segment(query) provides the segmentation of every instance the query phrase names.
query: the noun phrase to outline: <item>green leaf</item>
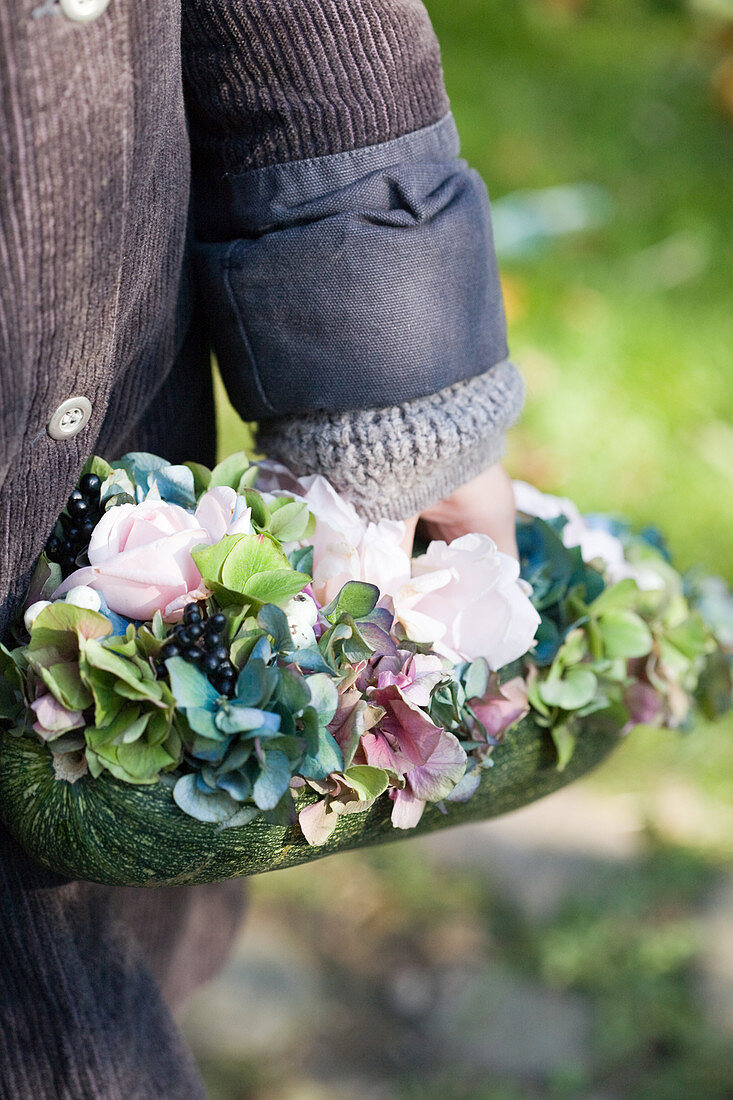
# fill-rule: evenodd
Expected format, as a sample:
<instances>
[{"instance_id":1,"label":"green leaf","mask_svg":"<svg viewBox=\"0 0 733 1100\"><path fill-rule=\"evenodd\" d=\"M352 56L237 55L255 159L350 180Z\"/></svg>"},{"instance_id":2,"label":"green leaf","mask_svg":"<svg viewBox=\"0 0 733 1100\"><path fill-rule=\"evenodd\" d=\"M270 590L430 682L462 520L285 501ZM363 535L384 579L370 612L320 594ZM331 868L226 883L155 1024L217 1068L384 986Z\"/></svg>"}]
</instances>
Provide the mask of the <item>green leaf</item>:
<instances>
[{"instance_id":1,"label":"green leaf","mask_svg":"<svg viewBox=\"0 0 733 1100\"><path fill-rule=\"evenodd\" d=\"M83 467L79 476L79 482L86 474L93 474L100 478L101 481L105 481L112 472L112 466L102 458L93 455L88 458Z\"/></svg>"},{"instance_id":2,"label":"green leaf","mask_svg":"<svg viewBox=\"0 0 733 1100\"><path fill-rule=\"evenodd\" d=\"M243 493L246 502L251 511L251 521L253 525L259 528L267 528L270 522L270 513L267 505L259 492L250 488L246 488Z\"/></svg>"},{"instance_id":3,"label":"green leaf","mask_svg":"<svg viewBox=\"0 0 733 1100\"><path fill-rule=\"evenodd\" d=\"M636 581L631 578L626 578L608 587L589 605L589 611L596 617L605 614L610 611L625 610L631 608L638 598L639 594L639 589Z\"/></svg>"},{"instance_id":4,"label":"green leaf","mask_svg":"<svg viewBox=\"0 0 733 1100\"><path fill-rule=\"evenodd\" d=\"M161 702L163 685L155 679L149 667L143 662L136 659L127 659L108 649L93 638L82 644L81 652L91 667L110 673L119 681L133 691L134 695L128 697L145 699L155 702Z\"/></svg>"},{"instance_id":5,"label":"green leaf","mask_svg":"<svg viewBox=\"0 0 733 1100\"><path fill-rule=\"evenodd\" d=\"M191 555L199 570L205 582L211 586L212 582L220 581L224 563L227 557L239 541L246 536L240 535L228 535L212 546L204 546L194 549Z\"/></svg>"},{"instance_id":6,"label":"green leaf","mask_svg":"<svg viewBox=\"0 0 733 1100\"><path fill-rule=\"evenodd\" d=\"M303 537L307 527L310 515L308 505L301 501L293 501L282 506L272 515L270 526L270 533L281 542L289 542L298 540Z\"/></svg>"},{"instance_id":7,"label":"green leaf","mask_svg":"<svg viewBox=\"0 0 733 1100\"><path fill-rule=\"evenodd\" d=\"M610 611L599 618L598 624L603 644L605 656L613 659L618 658L626 659L645 656L651 651L653 642L652 635L646 624L635 612L628 611Z\"/></svg>"},{"instance_id":8,"label":"green leaf","mask_svg":"<svg viewBox=\"0 0 733 1100\"><path fill-rule=\"evenodd\" d=\"M92 695L82 681L79 666L72 663L62 662L39 670L43 681L57 700L66 708L72 711L82 711L92 704Z\"/></svg>"},{"instance_id":9,"label":"green leaf","mask_svg":"<svg viewBox=\"0 0 733 1100\"><path fill-rule=\"evenodd\" d=\"M560 707L564 710L575 710L586 705L594 697L597 687L597 679L594 673L588 669L580 667L574 667L567 671L561 679L552 678L541 682L539 686L539 693L544 703L550 706Z\"/></svg>"},{"instance_id":10,"label":"green leaf","mask_svg":"<svg viewBox=\"0 0 733 1100\"><path fill-rule=\"evenodd\" d=\"M186 708L202 708L212 710L219 698L219 694L204 675L193 666L180 657L171 657L165 663L170 676L171 690L179 706Z\"/></svg>"},{"instance_id":11,"label":"green leaf","mask_svg":"<svg viewBox=\"0 0 733 1100\"><path fill-rule=\"evenodd\" d=\"M700 613L695 612L683 622L667 631L665 639L690 660L693 660L707 651L710 634L709 629Z\"/></svg>"},{"instance_id":12,"label":"green leaf","mask_svg":"<svg viewBox=\"0 0 733 1100\"><path fill-rule=\"evenodd\" d=\"M237 490L243 474L248 470L250 465L249 460L244 452L236 452L215 466L211 474L210 487L227 486Z\"/></svg>"},{"instance_id":13,"label":"green leaf","mask_svg":"<svg viewBox=\"0 0 733 1100\"><path fill-rule=\"evenodd\" d=\"M206 466L196 462L189 461L183 464L191 470L194 480L194 489L197 496L200 495L208 489L211 481L211 470Z\"/></svg>"},{"instance_id":14,"label":"green leaf","mask_svg":"<svg viewBox=\"0 0 733 1100\"><path fill-rule=\"evenodd\" d=\"M43 552L39 558L34 569L24 601L23 607L27 607L36 602L49 599L62 582L61 566L57 563L51 563Z\"/></svg>"},{"instance_id":15,"label":"green leaf","mask_svg":"<svg viewBox=\"0 0 733 1100\"><path fill-rule=\"evenodd\" d=\"M290 781L292 776L290 762L287 756L278 750L265 753L259 776L253 786L253 797L256 805L263 810L269 810L274 808L288 789Z\"/></svg>"},{"instance_id":16,"label":"green leaf","mask_svg":"<svg viewBox=\"0 0 733 1100\"><path fill-rule=\"evenodd\" d=\"M123 698L115 691L116 678L112 675L93 668L82 653L79 659L79 668L81 675L92 694L95 708L94 715L95 725L100 728L109 726L116 718L125 705Z\"/></svg>"},{"instance_id":17,"label":"green leaf","mask_svg":"<svg viewBox=\"0 0 733 1100\"><path fill-rule=\"evenodd\" d=\"M563 771L571 759L575 749L576 743L576 739L575 735L566 724L560 724L552 728L551 732L558 756L557 770Z\"/></svg>"},{"instance_id":18,"label":"green leaf","mask_svg":"<svg viewBox=\"0 0 733 1100\"><path fill-rule=\"evenodd\" d=\"M103 739L112 731L116 737L123 733L128 724L127 716L123 714L108 730L87 729L86 734L89 745L86 755L92 771L92 760L96 766L102 766L118 779L133 784L151 784L157 781L160 771L176 764L177 760L162 745L150 745L143 738L131 744L118 744ZM89 749L93 750L91 760Z\"/></svg>"},{"instance_id":19,"label":"green leaf","mask_svg":"<svg viewBox=\"0 0 733 1100\"><path fill-rule=\"evenodd\" d=\"M360 800L371 800L377 798L388 788L388 775L384 770L367 765L354 765L343 773L350 786L357 792Z\"/></svg>"},{"instance_id":20,"label":"green leaf","mask_svg":"<svg viewBox=\"0 0 733 1100\"><path fill-rule=\"evenodd\" d=\"M59 601L50 605L42 610L35 620L28 649L30 655L48 646L58 647L59 651L73 657L78 650L78 641L84 639L98 639L112 634L112 625L106 617L96 612Z\"/></svg>"},{"instance_id":21,"label":"green leaf","mask_svg":"<svg viewBox=\"0 0 733 1100\"><path fill-rule=\"evenodd\" d=\"M312 579L307 575L288 569L275 569L253 575L246 582L243 589L244 595L261 603L283 604L287 602L301 591Z\"/></svg>"},{"instance_id":22,"label":"green leaf","mask_svg":"<svg viewBox=\"0 0 733 1100\"><path fill-rule=\"evenodd\" d=\"M334 624L343 613L349 615L354 619L358 619L367 615L373 610L379 598L380 594L378 587L369 583L357 581L347 581L334 600L322 610L324 615Z\"/></svg>"},{"instance_id":23,"label":"green leaf","mask_svg":"<svg viewBox=\"0 0 733 1100\"><path fill-rule=\"evenodd\" d=\"M235 545L224 561L219 579L226 587L236 592L245 593L247 582L256 574L264 572L286 570L291 573L285 554L266 534L252 534L240 537ZM265 599L261 602L274 602Z\"/></svg>"}]
</instances>

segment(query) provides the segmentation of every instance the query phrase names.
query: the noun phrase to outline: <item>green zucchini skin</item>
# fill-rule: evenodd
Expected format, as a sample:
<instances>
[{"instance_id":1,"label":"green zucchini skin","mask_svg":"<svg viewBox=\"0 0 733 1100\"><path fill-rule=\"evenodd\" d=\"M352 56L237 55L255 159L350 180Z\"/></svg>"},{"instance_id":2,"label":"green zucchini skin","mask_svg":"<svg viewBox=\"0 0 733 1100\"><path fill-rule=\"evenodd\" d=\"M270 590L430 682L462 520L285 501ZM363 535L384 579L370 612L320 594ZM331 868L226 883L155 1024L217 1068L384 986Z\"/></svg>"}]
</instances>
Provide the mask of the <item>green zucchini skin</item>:
<instances>
[{"instance_id":1,"label":"green zucchini skin","mask_svg":"<svg viewBox=\"0 0 733 1100\"><path fill-rule=\"evenodd\" d=\"M446 803L446 813L428 805L418 827L410 831L395 830L390 823L391 802L385 794L365 813L343 815L329 841L321 847L309 847L297 826L275 826L258 819L243 827L226 829L188 817L175 805L168 785L130 786L105 774L95 781L86 776L72 785L54 776L50 753L42 744L6 733L0 735L0 818L29 855L46 867L65 876L104 884L148 887L199 884L265 872L315 860L342 851L421 835L450 826L492 818L513 811L562 787L597 766L619 741L617 730L598 723L582 732L570 763L562 772L557 769L555 749L547 731L537 726L529 716L520 723L493 754L494 766L485 771L479 789L467 803Z\"/></svg>"}]
</instances>

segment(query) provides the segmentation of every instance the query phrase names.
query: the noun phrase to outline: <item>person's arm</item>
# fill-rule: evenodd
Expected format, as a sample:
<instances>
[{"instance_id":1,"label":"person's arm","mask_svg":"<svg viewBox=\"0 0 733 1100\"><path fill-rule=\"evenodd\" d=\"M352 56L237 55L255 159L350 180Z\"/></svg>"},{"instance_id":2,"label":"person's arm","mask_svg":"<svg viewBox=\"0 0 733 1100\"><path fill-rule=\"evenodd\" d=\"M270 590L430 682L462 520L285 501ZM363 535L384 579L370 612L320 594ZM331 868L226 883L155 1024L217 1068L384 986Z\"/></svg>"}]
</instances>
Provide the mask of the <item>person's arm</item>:
<instances>
[{"instance_id":1,"label":"person's arm","mask_svg":"<svg viewBox=\"0 0 733 1100\"><path fill-rule=\"evenodd\" d=\"M232 402L246 419L259 419L259 447L300 473L322 473L368 517L408 518L436 507L500 462L506 428L518 417L523 395L520 376L507 357L505 321L491 235L488 200L482 180L458 158L458 142L443 83L438 46L423 4L410 0L184 0L183 63L192 146L199 277L221 370Z\"/></svg>"}]
</instances>

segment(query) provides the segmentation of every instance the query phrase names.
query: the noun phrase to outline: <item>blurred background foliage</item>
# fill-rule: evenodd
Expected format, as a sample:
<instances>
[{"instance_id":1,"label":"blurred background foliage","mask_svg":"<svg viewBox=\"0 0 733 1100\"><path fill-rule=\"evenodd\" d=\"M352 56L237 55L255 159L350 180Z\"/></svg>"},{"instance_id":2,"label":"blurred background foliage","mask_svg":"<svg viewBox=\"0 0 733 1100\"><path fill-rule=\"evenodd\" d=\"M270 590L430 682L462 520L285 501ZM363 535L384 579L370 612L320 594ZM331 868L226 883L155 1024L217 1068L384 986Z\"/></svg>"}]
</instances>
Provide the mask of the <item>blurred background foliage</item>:
<instances>
[{"instance_id":1,"label":"blurred background foliage","mask_svg":"<svg viewBox=\"0 0 733 1100\"><path fill-rule=\"evenodd\" d=\"M681 734L638 729L593 778L512 819L253 879L251 916L230 969L194 1003L185 1026L215 1099L324 1097L643 1098L731 1097L733 1085L733 720ZM733 584L733 310L730 305L733 264L733 2L720 0L427 0L442 47L447 84L466 159L482 173L492 198L512 350L527 383L528 399L521 423L512 433L507 464L514 475L576 500L583 510L615 512L662 528L680 567L701 563ZM240 447L244 430L220 390L221 453Z\"/></svg>"}]
</instances>

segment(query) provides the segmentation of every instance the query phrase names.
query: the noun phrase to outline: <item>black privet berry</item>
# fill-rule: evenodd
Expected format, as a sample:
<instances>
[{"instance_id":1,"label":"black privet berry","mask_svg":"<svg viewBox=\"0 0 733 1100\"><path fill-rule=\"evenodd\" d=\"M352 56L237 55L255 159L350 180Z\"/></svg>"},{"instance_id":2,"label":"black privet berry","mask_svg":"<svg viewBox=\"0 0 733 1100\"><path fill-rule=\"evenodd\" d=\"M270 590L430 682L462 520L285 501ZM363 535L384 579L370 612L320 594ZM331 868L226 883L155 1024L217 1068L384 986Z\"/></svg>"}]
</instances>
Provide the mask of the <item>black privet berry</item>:
<instances>
[{"instance_id":1,"label":"black privet berry","mask_svg":"<svg viewBox=\"0 0 733 1100\"><path fill-rule=\"evenodd\" d=\"M203 627L200 622L194 621L187 624L186 629L189 635L192 639L197 640L203 635Z\"/></svg>"},{"instance_id":2,"label":"black privet berry","mask_svg":"<svg viewBox=\"0 0 733 1100\"><path fill-rule=\"evenodd\" d=\"M184 648L182 655L185 660L196 664L201 662L205 659L203 651L194 645Z\"/></svg>"},{"instance_id":3,"label":"black privet berry","mask_svg":"<svg viewBox=\"0 0 733 1100\"><path fill-rule=\"evenodd\" d=\"M208 674L212 674L218 672L219 668L219 660L214 656L210 654L203 655L203 667Z\"/></svg>"},{"instance_id":4,"label":"black privet berry","mask_svg":"<svg viewBox=\"0 0 733 1100\"><path fill-rule=\"evenodd\" d=\"M94 499L95 497L98 499L102 483L101 479L96 475L92 473L87 473L81 480L79 484L79 488L81 492L85 497Z\"/></svg>"},{"instance_id":5,"label":"black privet berry","mask_svg":"<svg viewBox=\"0 0 733 1100\"><path fill-rule=\"evenodd\" d=\"M229 658L229 652L228 647L224 645L221 645L212 651L212 655L218 659L220 663L227 662Z\"/></svg>"},{"instance_id":6,"label":"black privet berry","mask_svg":"<svg viewBox=\"0 0 733 1100\"><path fill-rule=\"evenodd\" d=\"M83 518L89 513L89 504L80 494L77 498L73 493L67 504L67 508L69 515L76 519Z\"/></svg>"},{"instance_id":7,"label":"black privet berry","mask_svg":"<svg viewBox=\"0 0 733 1100\"><path fill-rule=\"evenodd\" d=\"M208 631L213 632L222 632L226 626L226 617L223 613L219 612L207 620L206 626Z\"/></svg>"},{"instance_id":8,"label":"black privet berry","mask_svg":"<svg viewBox=\"0 0 733 1100\"><path fill-rule=\"evenodd\" d=\"M181 651L178 644L174 641L167 641L162 647L160 651L160 656L162 660L167 660L175 656L179 656Z\"/></svg>"},{"instance_id":9,"label":"black privet berry","mask_svg":"<svg viewBox=\"0 0 733 1100\"><path fill-rule=\"evenodd\" d=\"M201 610L196 603L191 603L186 606L183 615L183 622L187 625L198 624L201 622L202 616Z\"/></svg>"},{"instance_id":10,"label":"black privet berry","mask_svg":"<svg viewBox=\"0 0 733 1100\"><path fill-rule=\"evenodd\" d=\"M217 632L208 634L205 637L205 644L208 651L215 651L222 643L223 639L222 634Z\"/></svg>"},{"instance_id":11,"label":"black privet berry","mask_svg":"<svg viewBox=\"0 0 733 1100\"><path fill-rule=\"evenodd\" d=\"M179 644L183 647L189 646L194 639L191 636L188 629L184 627L178 627L174 633Z\"/></svg>"},{"instance_id":12,"label":"black privet berry","mask_svg":"<svg viewBox=\"0 0 733 1100\"><path fill-rule=\"evenodd\" d=\"M52 559L58 554L60 547L60 541L57 536L51 535L48 540L45 548L47 556Z\"/></svg>"}]
</instances>

